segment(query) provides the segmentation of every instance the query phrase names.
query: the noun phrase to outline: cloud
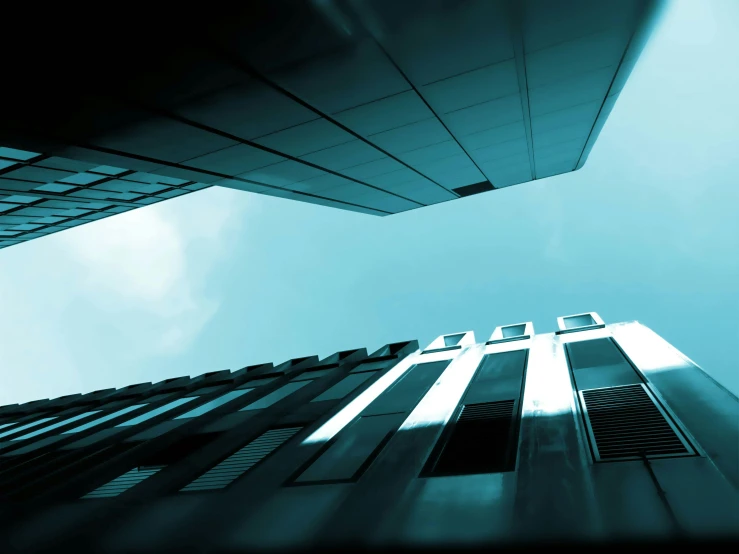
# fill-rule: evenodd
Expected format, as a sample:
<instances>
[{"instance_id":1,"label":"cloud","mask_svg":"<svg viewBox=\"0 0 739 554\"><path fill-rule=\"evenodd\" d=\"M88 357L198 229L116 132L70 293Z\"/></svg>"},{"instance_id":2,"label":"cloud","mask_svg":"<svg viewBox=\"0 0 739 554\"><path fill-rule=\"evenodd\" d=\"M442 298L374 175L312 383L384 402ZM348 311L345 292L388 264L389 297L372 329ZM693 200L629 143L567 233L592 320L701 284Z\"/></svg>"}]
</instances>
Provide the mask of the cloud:
<instances>
[{"instance_id":1,"label":"cloud","mask_svg":"<svg viewBox=\"0 0 739 554\"><path fill-rule=\"evenodd\" d=\"M249 195L220 188L213 188L153 206L131 211L88 226L84 232L67 233L61 241L71 257L79 264L84 276L81 284L94 302L112 311L123 305L130 310L144 311L167 322L158 342L158 353L170 354L183 350L219 310L219 301L202 293L204 276L224 253L223 242L240 228ZM193 244L200 246L194 252Z\"/></svg>"}]
</instances>

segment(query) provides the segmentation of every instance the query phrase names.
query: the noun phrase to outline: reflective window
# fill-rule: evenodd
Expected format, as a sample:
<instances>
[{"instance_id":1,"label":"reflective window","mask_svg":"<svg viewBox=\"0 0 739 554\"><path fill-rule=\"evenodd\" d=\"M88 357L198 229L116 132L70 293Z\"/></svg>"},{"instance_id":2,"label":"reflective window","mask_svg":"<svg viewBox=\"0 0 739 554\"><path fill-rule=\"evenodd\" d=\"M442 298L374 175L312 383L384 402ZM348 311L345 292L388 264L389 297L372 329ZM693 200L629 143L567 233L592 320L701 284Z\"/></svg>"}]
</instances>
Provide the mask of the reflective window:
<instances>
[{"instance_id":1,"label":"reflective window","mask_svg":"<svg viewBox=\"0 0 739 554\"><path fill-rule=\"evenodd\" d=\"M523 335L525 331L525 323L520 325L515 325L504 327L502 328L502 332L503 338L507 338L516 337Z\"/></svg>"},{"instance_id":2,"label":"reflective window","mask_svg":"<svg viewBox=\"0 0 739 554\"><path fill-rule=\"evenodd\" d=\"M11 429L0 434L0 438L10 435L14 433L28 429L52 420L57 418L55 416L53 417L47 417L21 426L16 428Z\"/></svg>"},{"instance_id":3,"label":"reflective window","mask_svg":"<svg viewBox=\"0 0 739 554\"><path fill-rule=\"evenodd\" d=\"M444 337L444 343L445 347L454 346L458 345L464 336L464 332L460 334L450 335Z\"/></svg>"},{"instance_id":4,"label":"reflective window","mask_svg":"<svg viewBox=\"0 0 739 554\"><path fill-rule=\"evenodd\" d=\"M22 436L13 438L12 440L23 440L31 438L43 433L47 432L73 422L93 415L99 413L99 409L95 411L87 412L68 418L58 421L53 424L36 430Z\"/></svg>"},{"instance_id":5,"label":"reflective window","mask_svg":"<svg viewBox=\"0 0 739 554\"><path fill-rule=\"evenodd\" d=\"M128 426L132 426L144 422L161 414L164 413L193 400L198 397L188 397L186 398L181 398L159 407L133 419L119 424L115 427Z\"/></svg>"},{"instance_id":6,"label":"reflective window","mask_svg":"<svg viewBox=\"0 0 739 554\"><path fill-rule=\"evenodd\" d=\"M75 428L63 432L62 434L68 434L81 432L106 422L117 417L143 407L146 404L142 404L138 405L133 405L111 413Z\"/></svg>"},{"instance_id":7,"label":"reflective window","mask_svg":"<svg viewBox=\"0 0 739 554\"><path fill-rule=\"evenodd\" d=\"M596 323L593 318L590 314L585 314L569 317L565 317L563 320L566 329L572 329L585 326L593 325Z\"/></svg>"},{"instance_id":8,"label":"reflective window","mask_svg":"<svg viewBox=\"0 0 739 554\"><path fill-rule=\"evenodd\" d=\"M240 390L233 390L192 410L174 418L177 419L183 419L196 417L206 413L226 403L247 393L254 389L242 389Z\"/></svg>"}]
</instances>

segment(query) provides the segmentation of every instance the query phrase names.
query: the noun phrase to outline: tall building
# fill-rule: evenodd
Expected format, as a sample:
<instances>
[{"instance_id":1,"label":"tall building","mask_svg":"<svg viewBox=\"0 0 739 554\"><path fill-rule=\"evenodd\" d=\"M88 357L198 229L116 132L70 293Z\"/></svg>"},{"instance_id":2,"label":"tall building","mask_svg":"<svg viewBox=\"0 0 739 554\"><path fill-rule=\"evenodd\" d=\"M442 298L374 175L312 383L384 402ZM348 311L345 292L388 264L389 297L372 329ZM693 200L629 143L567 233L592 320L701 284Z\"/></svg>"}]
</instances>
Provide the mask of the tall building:
<instances>
[{"instance_id":1,"label":"tall building","mask_svg":"<svg viewBox=\"0 0 739 554\"><path fill-rule=\"evenodd\" d=\"M164 14L128 10L98 22L89 10L75 15L68 6L47 7L40 18L34 5L21 2L3 9L6 21L33 22L33 41L49 49L48 56L18 45L28 42L28 26L4 26L1 70L6 79L0 108L0 248L211 186L222 186L381 216L385 216L577 170L583 166L641 51L660 3L655 0L527 0L417 1L374 0L252 0L233 10L171 10Z\"/></svg>"},{"instance_id":2,"label":"tall building","mask_svg":"<svg viewBox=\"0 0 739 554\"><path fill-rule=\"evenodd\" d=\"M595 312L559 318L557 333L536 335L531 322L497 327L489 340L477 343L471 331L440 336L422 350L415 341L390 344L369 355L365 349L342 351L319 361L316 356L200 375L2 407L0 415L0 551L151 552L180 551L234 552L268 548L347 546L489 546L548 541L693 540L739 537L739 400L654 332L637 322L605 325Z\"/></svg>"}]
</instances>

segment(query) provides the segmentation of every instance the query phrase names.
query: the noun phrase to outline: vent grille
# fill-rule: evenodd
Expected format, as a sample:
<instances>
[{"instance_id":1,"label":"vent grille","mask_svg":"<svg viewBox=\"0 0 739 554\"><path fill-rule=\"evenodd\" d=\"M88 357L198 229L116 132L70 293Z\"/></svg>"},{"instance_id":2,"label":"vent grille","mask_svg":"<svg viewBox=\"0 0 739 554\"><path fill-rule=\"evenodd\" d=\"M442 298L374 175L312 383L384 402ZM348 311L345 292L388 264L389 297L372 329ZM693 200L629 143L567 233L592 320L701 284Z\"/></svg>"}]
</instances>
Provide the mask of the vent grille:
<instances>
[{"instance_id":1,"label":"vent grille","mask_svg":"<svg viewBox=\"0 0 739 554\"><path fill-rule=\"evenodd\" d=\"M510 418L513 414L514 400L507 401L493 402L465 405L459 417L458 422L472 421L489 419L492 420L503 418Z\"/></svg>"},{"instance_id":2,"label":"vent grille","mask_svg":"<svg viewBox=\"0 0 739 554\"><path fill-rule=\"evenodd\" d=\"M253 441L181 489L182 492L191 491L217 490L225 488L280 447L302 429L301 427L293 427L269 430Z\"/></svg>"},{"instance_id":3,"label":"vent grille","mask_svg":"<svg viewBox=\"0 0 739 554\"><path fill-rule=\"evenodd\" d=\"M442 436L423 473L424 477L489 473L510 471L515 467L516 407L516 400L499 401L465 405L446 437Z\"/></svg>"},{"instance_id":4,"label":"vent grille","mask_svg":"<svg viewBox=\"0 0 739 554\"><path fill-rule=\"evenodd\" d=\"M102 498L114 497L119 495L160 471L166 466L148 466L133 469L82 497L83 499Z\"/></svg>"},{"instance_id":5,"label":"vent grille","mask_svg":"<svg viewBox=\"0 0 739 554\"><path fill-rule=\"evenodd\" d=\"M654 399L643 384L631 385L581 391L580 393L585 409L588 428L596 460L608 461L613 460L638 459L643 456L656 457L694 455L694 451Z\"/></svg>"}]
</instances>

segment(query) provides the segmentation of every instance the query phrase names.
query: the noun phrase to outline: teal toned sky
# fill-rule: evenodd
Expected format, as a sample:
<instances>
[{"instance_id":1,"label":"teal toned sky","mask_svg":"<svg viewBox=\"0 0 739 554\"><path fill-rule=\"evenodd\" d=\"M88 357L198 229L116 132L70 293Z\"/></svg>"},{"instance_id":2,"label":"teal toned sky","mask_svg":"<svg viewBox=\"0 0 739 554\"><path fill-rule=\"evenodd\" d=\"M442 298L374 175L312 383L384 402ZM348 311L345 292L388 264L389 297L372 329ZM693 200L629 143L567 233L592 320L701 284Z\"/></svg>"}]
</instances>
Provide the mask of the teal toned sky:
<instances>
[{"instance_id":1,"label":"teal toned sky","mask_svg":"<svg viewBox=\"0 0 739 554\"><path fill-rule=\"evenodd\" d=\"M423 345L440 334L472 329L484 341L497 325L533 320L538 333L555 331L557 316L594 310L607 322L639 320L663 336L734 392L739 393L739 152L739 2L686 0L669 4L582 171L384 218L379 218L216 187L0 251L0 405L247 365L364 346L371 350L389 342L417 338Z\"/></svg>"}]
</instances>

